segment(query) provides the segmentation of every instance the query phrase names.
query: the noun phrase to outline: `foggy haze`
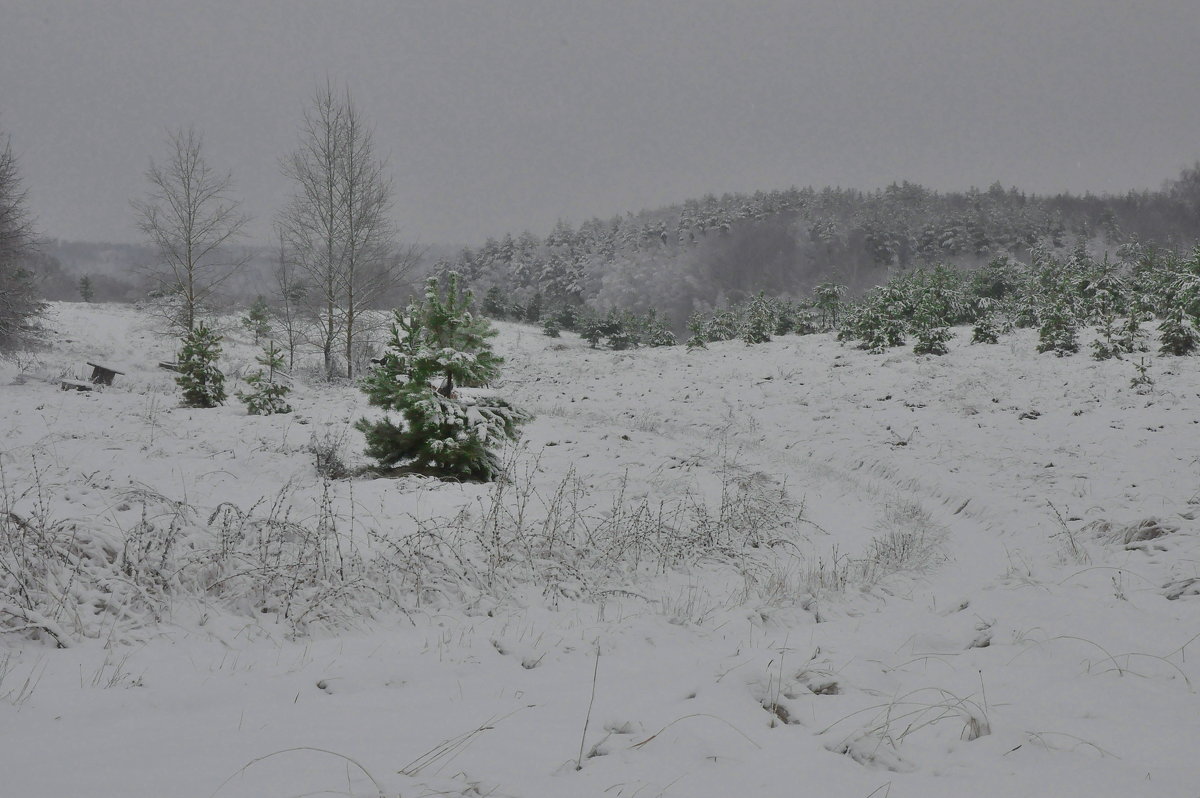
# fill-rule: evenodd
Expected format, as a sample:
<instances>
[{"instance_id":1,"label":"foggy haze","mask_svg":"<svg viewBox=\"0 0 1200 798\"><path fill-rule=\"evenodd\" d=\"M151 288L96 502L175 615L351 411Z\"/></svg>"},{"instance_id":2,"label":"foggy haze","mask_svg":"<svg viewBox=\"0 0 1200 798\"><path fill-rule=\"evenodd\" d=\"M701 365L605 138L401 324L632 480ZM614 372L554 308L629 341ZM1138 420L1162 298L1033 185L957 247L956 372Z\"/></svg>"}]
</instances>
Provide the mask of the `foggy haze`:
<instances>
[{"instance_id":1,"label":"foggy haze","mask_svg":"<svg viewBox=\"0 0 1200 798\"><path fill-rule=\"evenodd\" d=\"M906 179L944 191L999 182L1033 192L1116 192L1157 186L1200 157L1200 6L1190 0L1140 2L860 2L597 2L425 3L159 2L0 2L0 131L10 134L41 234L58 238L139 241L129 200L145 195L148 159L164 155L166 129L195 124L214 168L233 173L236 195L254 217L251 240L267 242L272 219L291 190L278 163L297 144L300 118L319 82L348 86L369 122L395 179L395 215L403 238L411 241L476 243L507 231L547 232L558 217L577 222L715 193L811 185L873 188Z\"/></svg>"}]
</instances>

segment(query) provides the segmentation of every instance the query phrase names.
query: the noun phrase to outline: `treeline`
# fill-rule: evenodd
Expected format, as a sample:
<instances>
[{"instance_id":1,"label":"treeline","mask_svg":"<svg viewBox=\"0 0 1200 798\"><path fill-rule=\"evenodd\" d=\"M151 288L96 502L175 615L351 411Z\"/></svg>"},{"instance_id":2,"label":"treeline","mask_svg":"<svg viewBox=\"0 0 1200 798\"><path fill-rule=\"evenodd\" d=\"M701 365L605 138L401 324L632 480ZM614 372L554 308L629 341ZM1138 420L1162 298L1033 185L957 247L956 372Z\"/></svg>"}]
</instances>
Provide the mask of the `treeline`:
<instances>
[{"instance_id":1,"label":"treeline","mask_svg":"<svg viewBox=\"0 0 1200 798\"><path fill-rule=\"evenodd\" d=\"M984 191L941 193L907 182L873 192L828 188L709 196L662 209L584 222L577 227L561 220L544 239L529 232L489 239L482 247L465 249L437 267L464 275L480 296L497 289L508 308L534 305L549 312L586 304L600 309L619 308L641 313L655 308L673 330L680 331L689 315L735 304L762 290L773 296L803 296L825 281L845 285L854 296L899 272L939 263L975 267L1004 256L1028 260L1035 248L1064 252L1080 237L1103 249L1139 242L1184 249L1200 239L1200 168L1198 164L1158 191L1130 192L1124 195L1031 195L996 184Z\"/></svg>"},{"instance_id":2,"label":"treeline","mask_svg":"<svg viewBox=\"0 0 1200 798\"><path fill-rule=\"evenodd\" d=\"M970 326L970 344L994 344L1017 328L1038 329L1037 351L1066 357L1085 349L1099 361L1155 351L1160 355L1183 356L1200 351L1200 246L1187 255L1130 244L1119 247L1117 259L1093 257L1081 240L1067 257L1036 247L1028 264L1003 256L975 269L958 269L950 266L922 267L901 273L855 300L847 299L844 285L820 284L809 299L797 301L760 295L709 314L695 313L689 320L688 348L704 347L710 342L739 339L749 344L765 343L780 335L828 332L878 354L912 343L913 354L942 355L948 353L954 327ZM1085 332L1093 335L1090 341L1080 342Z\"/></svg>"}]
</instances>

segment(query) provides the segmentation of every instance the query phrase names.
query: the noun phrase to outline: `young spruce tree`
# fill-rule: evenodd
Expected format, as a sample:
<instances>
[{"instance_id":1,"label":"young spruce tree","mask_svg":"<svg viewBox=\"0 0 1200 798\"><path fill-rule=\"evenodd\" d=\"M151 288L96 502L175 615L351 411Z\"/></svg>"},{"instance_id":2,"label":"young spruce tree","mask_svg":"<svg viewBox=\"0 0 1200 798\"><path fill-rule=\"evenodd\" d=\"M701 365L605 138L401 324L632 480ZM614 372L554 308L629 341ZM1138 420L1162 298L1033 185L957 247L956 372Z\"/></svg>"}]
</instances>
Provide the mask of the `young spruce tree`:
<instances>
[{"instance_id":1,"label":"young spruce tree","mask_svg":"<svg viewBox=\"0 0 1200 798\"><path fill-rule=\"evenodd\" d=\"M179 357L179 375L175 380L183 390L183 400L186 407L209 408L225 403L226 395L224 388L224 376L217 366L217 360L221 352L220 336L201 322L181 339L182 347Z\"/></svg>"},{"instance_id":2,"label":"young spruce tree","mask_svg":"<svg viewBox=\"0 0 1200 798\"><path fill-rule=\"evenodd\" d=\"M501 474L501 465L493 446L517 438L517 427L530 417L500 397L460 397L455 388L483 386L498 376L502 359L493 352L488 340L496 334L487 320L471 312L472 294L460 288L458 275L450 274L444 296L437 278L428 279L424 300L396 313L389 344L382 363L361 383L371 405L401 413L402 424L385 415L382 420L362 419L355 426L367 436L367 453L385 467L402 467L411 471L464 480L492 481Z\"/></svg>"},{"instance_id":3,"label":"young spruce tree","mask_svg":"<svg viewBox=\"0 0 1200 798\"><path fill-rule=\"evenodd\" d=\"M246 405L248 413L252 415L265 415L290 413L293 409L286 401L286 396L290 393L291 387L279 377L284 369L283 351L278 348L274 341L270 341L256 361L262 368L244 378L252 390L245 392L237 392L235 396Z\"/></svg>"}]
</instances>

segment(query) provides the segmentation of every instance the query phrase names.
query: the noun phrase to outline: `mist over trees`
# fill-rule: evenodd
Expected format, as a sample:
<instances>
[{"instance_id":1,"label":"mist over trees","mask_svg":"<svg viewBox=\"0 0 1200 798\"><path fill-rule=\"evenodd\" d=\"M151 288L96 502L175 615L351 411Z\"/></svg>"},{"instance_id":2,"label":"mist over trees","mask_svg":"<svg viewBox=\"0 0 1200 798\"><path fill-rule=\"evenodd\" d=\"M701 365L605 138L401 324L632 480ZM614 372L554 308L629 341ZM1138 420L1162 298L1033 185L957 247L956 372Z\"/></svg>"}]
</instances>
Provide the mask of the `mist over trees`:
<instances>
[{"instance_id":1,"label":"mist over trees","mask_svg":"<svg viewBox=\"0 0 1200 798\"><path fill-rule=\"evenodd\" d=\"M975 269L1005 256L1028 262L1036 250L1062 254L1082 241L1100 255L1129 247L1181 251L1200 240L1200 161L1157 190L1108 195L1033 195L996 183L986 189L941 193L907 181L873 191L811 187L697 198L662 208L572 224L561 220L544 236L515 231L443 257L431 267L416 248L399 244L389 170L351 93L326 82L315 91L302 116L296 148L279 163L295 190L275 216L276 243L271 246L239 246L246 218L231 195L232 177L208 166L197 131L184 128L169 134L167 158L150 164L148 195L133 203L150 246L34 240L10 146L3 150L4 208L3 293L8 337L40 309L39 298L79 301L84 284L92 301L137 301L155 295L176 312L179 329L189 329L205 304L218 307L266 296L272 309L273 329L291 365L298 350L317 349L326 378L359 376L386 336L372 311L402 306L412 297L413 281L427 273L460 273L491 316L550 323L550 330L573 329L586 316L598 330L624 313L640 317L648 340L684 333L689 317L747 303L758 293L788 299L812 296L823 286L836 287L852 299L900 274L938 265Z\"/></svg>"},{"instance_id":2,"label":"mist over trees","mask_svg":"<svg viewBox=\"0 0 1200 798\"><path fill-rule=\"evenodd\" d=\"M561 220L545 239L528 232L490 240L440 264L441 269L464 274L478 293L510 308L511 317L535 301L549 312L562 305L661 311L678 332L689 315L743 301L760 290L778 296L804 296L823 283L845 284L854 296L906 270L939 264L976 268L1001 255L1027 260L1036 246L1061 251L1083 238L1100 251L1134 243L1180 249L1200 240L1200 163L1157 191L1130 192L1124 195L1035 196L995 183L986 190L940 193L906 181L872 192L835 188L811 188L706 197L655 210L585 221L576 228Z\"/></svg>"}]
</instances>

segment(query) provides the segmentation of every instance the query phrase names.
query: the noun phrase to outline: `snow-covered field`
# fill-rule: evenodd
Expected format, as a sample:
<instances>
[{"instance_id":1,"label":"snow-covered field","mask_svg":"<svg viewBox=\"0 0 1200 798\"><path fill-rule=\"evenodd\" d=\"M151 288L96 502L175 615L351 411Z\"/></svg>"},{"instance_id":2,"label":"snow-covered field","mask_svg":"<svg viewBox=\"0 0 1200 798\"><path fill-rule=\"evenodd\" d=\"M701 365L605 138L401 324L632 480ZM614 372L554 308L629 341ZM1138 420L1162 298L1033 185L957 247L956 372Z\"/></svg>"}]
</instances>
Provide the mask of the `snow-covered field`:
<instances>
[{"instance_id":1,"label":"snow-covered field","mask_svg":"<svg viewBox=\"0 0 1200 798\"><path fill-rule=\"evenodd\" d=\"M550 340L532 328L502 325L496 348L508 359L498 391L535 414L511 460L508 485L456 485L415 477L322 479L311 448L338 451L351 468L367 465L353 420L374 412L357 389L297 379L294 415L251 417L237 401L213 410L181 409L171 374L155 366L174 352L151 319L123 306L52 305L48 349L29 362L0 361L0 454L6 534L47 528L91 556L90 565L58 574L53 600L36 622L15 620L13 595L0 602L0 795L7 796L531 796L1188 796L1200 794L1200 386L1196 358L1153 358L1150 386L1134 390L1132 363L1037 355L1032 332L1018 332L989 347L956 342L946 357L864 353L824 335L785 338L754 347L731 341L702 350L596 351L572 336ZM273 528L299 534L320 564L306 582L264 543L256 556L245 540ZM91 360L125 371L103 392L60 391L59 378L86 375ZM222 365L229 374L250 366L255 352L242 331L230 330Z\"/></svg>"}]
</instances>

